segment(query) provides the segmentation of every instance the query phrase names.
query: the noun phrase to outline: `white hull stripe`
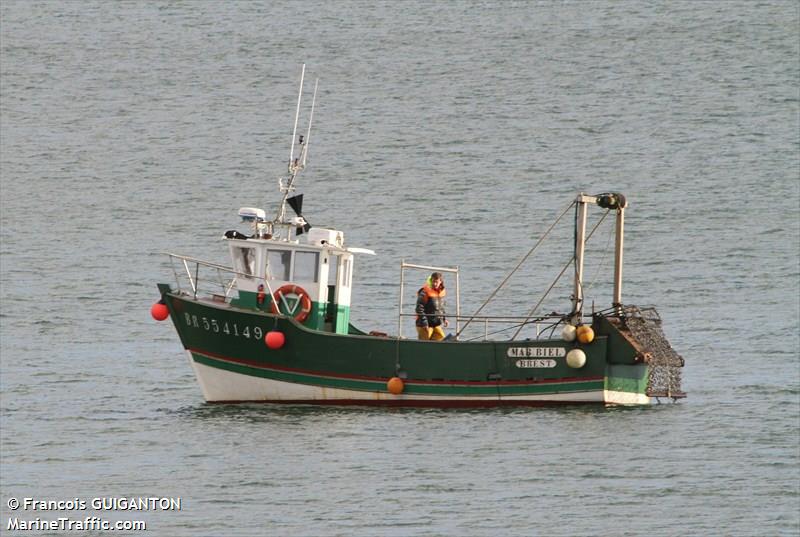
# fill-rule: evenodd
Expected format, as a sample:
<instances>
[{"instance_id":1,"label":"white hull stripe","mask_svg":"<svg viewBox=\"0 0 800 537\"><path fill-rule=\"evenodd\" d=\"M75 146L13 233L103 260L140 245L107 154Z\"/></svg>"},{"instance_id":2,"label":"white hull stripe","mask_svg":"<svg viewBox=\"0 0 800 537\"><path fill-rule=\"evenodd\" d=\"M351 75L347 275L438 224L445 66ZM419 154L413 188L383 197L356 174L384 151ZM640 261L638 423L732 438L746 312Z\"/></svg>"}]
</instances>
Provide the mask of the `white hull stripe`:
<instances>
[{"instance_id":1,"label":"white hull stripe","mask_svg":"<svg viewBox=\"0 0 800 537\"><path fill-rule=\"evenodd\" d=\"M340 400L387 401L446 401L485 402L500 401L533 402L537 401L558 403L581 402L604 403L604 390L595 390L582 392L502 396L496 394L467 396L441 395L395 395L384 392L342 389L287 382L246 375L213 367L196 362L188 351L190 362L195 372L205 399L210 402L233 401L333 401Z\"/></svg>"},{"instance_id":2,"label":"white hull stripe","mask_svg":"<svg viewBox=\"0 0 800 537\"><path fill-rule=\"evenodd\" d=\"M651 398L645 394L629 392L624 392L608 390L604 390L604 399L607 404L620 405L647 405L651 403Z\"/></svg>"}]
</instances>

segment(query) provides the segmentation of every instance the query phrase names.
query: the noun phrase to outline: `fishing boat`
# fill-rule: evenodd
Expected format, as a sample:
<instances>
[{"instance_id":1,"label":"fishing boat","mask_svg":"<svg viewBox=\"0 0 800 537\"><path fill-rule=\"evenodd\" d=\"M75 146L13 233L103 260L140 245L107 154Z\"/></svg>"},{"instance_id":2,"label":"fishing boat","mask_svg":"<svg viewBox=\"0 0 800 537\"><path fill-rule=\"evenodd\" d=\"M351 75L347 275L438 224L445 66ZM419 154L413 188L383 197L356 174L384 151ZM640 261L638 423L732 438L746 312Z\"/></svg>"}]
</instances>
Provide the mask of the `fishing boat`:
<instances>
[{"instance_id":1,"label":"fishing boat","mask_svg":"<svg viewBox=\"0 0 800 537\"><path fill-rule=\"evenodd\" d=\"M622 193L577 194L557 219L475 313L461 315L459 268L430 266L400 261L397 333L360 330L350 322L355 257L375 252L349 245L342 230L310 225L303 215L303 194L296 194L296 179L306 167L317 89L315 82L306 135L297 135L306 66L302 69L287 176L280 180L276 215L270 219L262 208L241 207L237 215L247 226L246 231L230 230L223 234L232 263L230 267L168 252L176 283L158 283L160 298L150 310L156 320L172 320L207 403L256 402L292 404L371 405L434 407L478 407L591 403L610 405L641 405L682 399L681 370L685 362L666 340L657 310L622 303L624 217L628 202ZM574 210L574 253L559 277L573 267L573 291L567 312L542 315L535 313L544 298L524 316L502 317L483 315L484 308L569 210ZM455 314L447 315L455 330L442 341L427 341L402 335L418 312L408 312L404 299L407 271L443 272L455 280ZM615 217L613 295L608 308L587 312L584 303L584 259L589 209L595 207ZM513 328L498 332L488 330L497 322ZM533 335L526 332L533 326L539 327Z\"/></svg>"}]
</instances>

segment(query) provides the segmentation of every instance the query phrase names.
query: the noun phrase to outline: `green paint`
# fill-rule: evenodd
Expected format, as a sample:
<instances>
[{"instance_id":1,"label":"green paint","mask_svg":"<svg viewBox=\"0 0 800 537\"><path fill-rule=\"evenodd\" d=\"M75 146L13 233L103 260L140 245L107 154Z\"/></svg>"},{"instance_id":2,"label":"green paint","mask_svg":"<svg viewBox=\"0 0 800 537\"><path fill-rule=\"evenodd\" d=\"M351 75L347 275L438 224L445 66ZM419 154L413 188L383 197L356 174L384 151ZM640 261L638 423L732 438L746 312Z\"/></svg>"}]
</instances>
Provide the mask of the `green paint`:
<instances>
[{"instance_id":1,"label":"green paint","mask_svg":"<svg viewBox=\"0 0 800 537\"><path fill-rule=\"evenodd\" d=\"M540 395L581 392L603 390L603 380L584 381L542 384L536 385L507 385L429 384L416 384L410 381L406 383L404 393L410 395L461 396L501 396ZM245 375L286 382L310 385L321 387L388 393L384 379L378 380L346 379L294 372L257 368L242 364L228 362L210 357L198 352L191 352L195 361L208 366Z\"/></svg>"},{"instance_id":2,"label":"green paint","mask_svg":"<svg viewBox=\"0 0 800 537\"><path fill-rule=\"evenodd\" d=\"M348 334L350 325L349 323L350 315L350 308L347 306L338 305L337 303L336 307L335 324L334 332L341 334Z\"/></svg>"},{"instance_id":3,"label":"green paint","mask_svg":"<svg viewBox=\"0 0 800 537\"><path fill-rule=\"evenodd\" d=\"M644 364L630 365L620 365L608 364L605 385L605 390L643 394L646 393L648 374L648 366Z\"/></svg>"},{"instance_id":4,"label":"green paint","mask_svg":"<svg viewBox=\"0 0 800 537\"><path fill-rule=\"evenodd\" d=\"M388 378L398 373L396 363L409 380L486 382L493 380L530 381L535 382L568 378L574 379L603 377L605 370L605 339L600 339L583 348L587 355L587 364L579 370L569 368L564 357L558 358L554 368L517 368L517 358L507 356L509 346L554 347L567 348L563 340L511 342L428 342L406 339L398 341L394 338L349 334L349 322L346 326L347 334L323 332L299 325L292 319L254 310L243 310L229 305L165 295L172 310L179 310L173 320L185 348L262 364L342 375ZM273 328L285 333L287 344L279 350L269 350L262 340L252 336L256 330L262 335ZM248 337L244 337L244 327L249 327Z\"/></svg>"},{"instance_id":5,"label":"green paint","mask_svg":"<svg viewBox=\"0 0 800 537\"><path fill-rule=\"evenodd\" d=\"M165 285L159 286L184 347L191 350L197 362L251 376L317 386L386 393L386 379L399 374L406 381L406 394L455 397L459 396L506 397L516 395L540 395L597 391L604 389L643 394L647 383L647 366L643 364L615 364L608 356L631 353L629 343L602 333L589 345L567 343L560 339L524 341L426 342L408 339L369 336L349 324L349 307L337 307L335 323L328 323L328 332L299 324L291 318L261 310L173 293ZM509 347L541 348L543 355L554 356L554 367L519 366L516 350L509 352ZM567 366L564 354L578 345L587 355L587 364L578 370ZM279 350L267 349L263 337L270 329L284 332L286 344ZM329 304L315 304L310 319L324 327L323 311L330 312Z\"/></svg>"},{"instance_id":6,"label":"green paint","mask_svg":"<svg viewBox=\"0 0 800 537\"><path fill-rule=\"evenodd\" d=\"M592 327L595 332L596 336L604 335L608 337L608 347L614 349L615 353L610 353L608 359L609 363L630 365L636 363L636 351L622 334L619 329L606 318L602 316L594 315Z\"/></svg>"},{"instance_id":7,"label":"green paint","mask_svg":"<svg viewBox=\"0 0 800 537\"><path fill-rule=\"evenodd\" d=\"M260 309L257 300L257 292L239 291L237 296L231 298L231 305L242 308L259 309L266 311L265 306L268 310L269 304L269 299L266 299L264 304Z\"/></svg>"},{"instance_id":8,"label":"green paint","mask_svg":"<svg viewBox=\"0 0 800 537\"><path fill-rule=\"evenodd\" d=\"M314 330L326 331L326 317L331 323L331 328L335 333L347 334L349 327L350 307L312 301L312 306L308 316L303 322L304 326ZM273 299L268 293L263 303L258 305L257 293L248 291L239 291L238 296L231 299L230 304L235 307L266 312L270 312ZM288 297L289 308L295 308L295 300ZM285 308L282 304L278 306L282 313L286 314Z\"/></svg>"}]
</instances>

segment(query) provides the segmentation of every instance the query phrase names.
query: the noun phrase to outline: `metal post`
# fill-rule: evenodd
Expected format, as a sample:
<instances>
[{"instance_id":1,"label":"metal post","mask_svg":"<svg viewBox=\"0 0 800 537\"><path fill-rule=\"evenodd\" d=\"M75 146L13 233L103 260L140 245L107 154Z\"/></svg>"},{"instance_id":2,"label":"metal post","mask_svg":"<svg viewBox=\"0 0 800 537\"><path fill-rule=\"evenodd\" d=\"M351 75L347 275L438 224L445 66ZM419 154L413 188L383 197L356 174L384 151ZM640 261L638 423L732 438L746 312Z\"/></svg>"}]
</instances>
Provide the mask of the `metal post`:
<instances>
[{"instance_id":1,"label":"metal post","mask_svg":"<svg viewBox=\"0 0 800 537\"><path fill-rule=\"evenodd\" d=\"M181 290L181 286L177 271L175 268L173 255L169 254L171 267L176 280L177 288L177 289L180 293Z\"/></svg>"},{"instance_id":2,"label":"metal post","mask_svg":"<svg viewBox=\"0 0 800 537\"><path fill-rule=\"evenodd\" d=\"M196 263L195 277L195 281L194 298L196 301L199 285L199 268L200 264Z\"/></svg>"},{"instance_id":3,"label":"metal post","mask_svg":"<svg viewBox=\"0 0 800 537\"><path fill-rule=\"evenodd\" d=\"M577 202L577 217L575 233L575 270L573 300L573 323L580 323L582 319L583 299L583 272L586 224L588 207L583 195L579 195Z\"/></svg>"},{"instance_id":4,"label":"metal post","mask_svg":"<svg viewBox=\"0 0 800 537\"><path fill-rule=\"evenodd\" d=\"M311 109L307 131L306 137L302 151L302 166L305 167L306 163L308 148L310 140L310 135L314 112L318 85L318 78L315 82L314 90Z\"/></svg>"},{"instance_id":5,"label":"metal post","mask_svg":"<svg viewBox=\"0 0 800 537\"><path fill-rule=\"evenodd\" d=\"M225 282L224 282L221 270L218 266L217 268L218 278L223 294L225 291Z\"/></svg>"},{"instance_id":6,"label":"metal post","mask_svg":"<svg viewBox=\"0 0 800 537\"><path fill-rule=\"evenodd\" d=\"M302 67L300 85L298 96L298 100L297 104L296 113L292 137L290 150L289 169L289 173L292 173L294 156L294 148L297 128L299 117L299 113L302 95L303 86L305 70L306 65L304 63Z\"/></svg>"},{"instance_id":7,"label":"metal post","mask_svg":"<svg viewBox=\"0 0 800 537\"><path fill-rule=\"evenodd\" d=\"M622 305L621 297L622 287L623 253L624 231L624 208L621 207L617 209L616 224L615 257L614 280L614 292L612 306L616 308L617 313L621 313Z\"/></svg>"},{"instance_id":8,"label":"metal post","mask_svg":"<svg viewBox=\"0 0 800 537\"><path fill-rule=\"evenodd\" d=\"M402 324L403 302L404 280L404 270L405 264L404 260L401 260L400 289L399 305L398 320L398 339L402 338Z\"/></svg>"},{"instance_id":9,"label":"metal post","mask_svg":"<svg viewBox=\"0 0 800 537\"><path fill-rule=\"evenodd\" d=\"M190 271L187 259L185 257L183 260L184 267L188 276L190 284L194 293L195 298L196 298L197 290L195 282L192 277L191 271Z\"/></svg>"},{"instance_id":10,"label":"metal post","mask_svg":"<svg viewBox=\"0 0 800 537\"><path fill-rule=\"evenodd\" d=\"M456 340L460 330L459 331L460 308L460 289L459 268L457 265L455 274L456 280Z\"/></svg>"}]
</instances>

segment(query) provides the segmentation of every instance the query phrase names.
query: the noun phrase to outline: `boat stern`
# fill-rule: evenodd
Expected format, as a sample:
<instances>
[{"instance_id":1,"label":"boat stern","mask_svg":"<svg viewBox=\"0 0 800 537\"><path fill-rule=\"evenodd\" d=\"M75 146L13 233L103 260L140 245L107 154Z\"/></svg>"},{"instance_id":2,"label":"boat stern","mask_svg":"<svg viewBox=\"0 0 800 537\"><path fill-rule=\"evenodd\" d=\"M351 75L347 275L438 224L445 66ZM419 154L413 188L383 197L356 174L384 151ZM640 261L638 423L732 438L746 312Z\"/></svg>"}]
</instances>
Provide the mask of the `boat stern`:
<instances>
[{"instance_id":1,"label":"boat stern","mask_svg":"<svg viewBox=\"0 0 800 537\"><path fill-rule=\"evenodd\" d=\"M612 405L642 405L663 399L676 401L687 396L681 387L681 372L685 361L670 345L661 328L661 320L654 308L639 308L635 306L626 306L610 314L598 313L593 316L593 330L608 337L607 365L604 386L604 403Z\"/></svg>"}]
</instances>

